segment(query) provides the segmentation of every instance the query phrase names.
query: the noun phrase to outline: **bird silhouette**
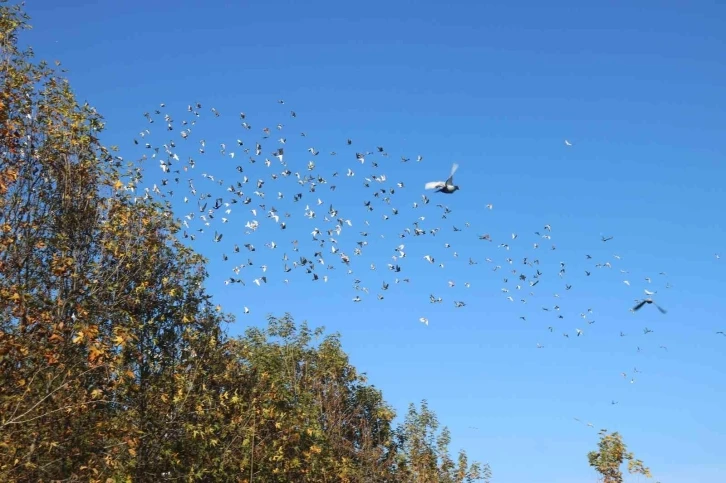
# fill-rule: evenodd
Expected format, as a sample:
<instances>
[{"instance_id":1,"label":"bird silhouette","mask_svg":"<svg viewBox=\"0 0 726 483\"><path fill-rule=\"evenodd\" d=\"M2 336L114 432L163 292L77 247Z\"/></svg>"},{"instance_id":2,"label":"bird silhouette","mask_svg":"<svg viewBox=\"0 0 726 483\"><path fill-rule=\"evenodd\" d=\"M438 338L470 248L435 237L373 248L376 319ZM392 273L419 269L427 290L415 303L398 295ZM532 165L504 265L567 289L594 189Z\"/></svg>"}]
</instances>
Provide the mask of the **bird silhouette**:
<instances>
[{"instance_id":1,"label":"bird silhouette","mask_svg":"<svg viewBox=\"0 0 726 483\"><path fill-rule=\"evenodd\" d=\"M647 304L652 304L662 313L666 315L667 311L654 302L652 299L645 299L641 301L632 309L633 312L637 311Z\"/></svg>"}]
</instances>

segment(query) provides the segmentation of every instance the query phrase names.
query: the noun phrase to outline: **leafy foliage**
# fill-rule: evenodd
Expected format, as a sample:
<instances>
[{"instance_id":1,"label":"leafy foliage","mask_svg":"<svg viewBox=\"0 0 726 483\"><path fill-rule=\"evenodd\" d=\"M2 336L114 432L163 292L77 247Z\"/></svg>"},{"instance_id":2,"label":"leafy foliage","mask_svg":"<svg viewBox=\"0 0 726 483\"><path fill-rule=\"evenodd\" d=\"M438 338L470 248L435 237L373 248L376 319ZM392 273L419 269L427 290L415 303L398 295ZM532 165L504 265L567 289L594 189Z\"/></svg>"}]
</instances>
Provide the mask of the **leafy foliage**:
<instances>
[{"instance_id":1,"label":"leafy foliage","mask_svg":"<svg viewBox=\"0 0 726 483\"><path fill-rule=\"evenodd\" d=\"M623 483L623 477L621 467L626 459L628 462L628 472L632 474L641 474L648 478L652 476L650 471L641 460L635 458L632 452L628 452L620 434L616 432L609 434L601 431L601 436L598 446L599 451L593 451L588 454L589 464L602 476L601 480L605 483Z\"/></svg>"},{"instance_id":2,"label":"leafy foliage","mask_svg":"<svg viewBox=\"0 0 726 483\"><path fill-rule=\"evenodd\" d=\"M30 27L21 8L0 0L0 455L0 481L136 481L465 482L489 478L489 468L469 463L463 451L455 464L448 455L449 434L445 427L437 437L438 422L424 402L419 412L412 406L402 427L393 427L394 412L348 361L337 335L323 336L323 330L295 324L291 317L271 318L266 329L248 329L243 337L230 338L223 329L231 320L205 291L205 260L177 240L178 225L167 206L136 192L143 173L98 142L104 120L89 104L79 105L67 81L45 62L33 63L33 52L17 49L17 33Z\"/></svg>"},{"instance_id":3,"label":"leafy foliage","mask_svg":"<svg viewBox=\"0 0 726 483\"><path fill-rule=\"evenodd\" d=\"M450 433L445 427L437 434L439 424L435 414L429 409L426 401L422 401L420 409L411 404L402 427L397 430L401 458L400 467L405 475L402 481L428 483L438 482L453 483L473 482L478 480L491 481L491 470L488 465L476 463L469 465L465 451L459 453L457 463L454 463L449 454Z\"/></svg>"}]
</instances>

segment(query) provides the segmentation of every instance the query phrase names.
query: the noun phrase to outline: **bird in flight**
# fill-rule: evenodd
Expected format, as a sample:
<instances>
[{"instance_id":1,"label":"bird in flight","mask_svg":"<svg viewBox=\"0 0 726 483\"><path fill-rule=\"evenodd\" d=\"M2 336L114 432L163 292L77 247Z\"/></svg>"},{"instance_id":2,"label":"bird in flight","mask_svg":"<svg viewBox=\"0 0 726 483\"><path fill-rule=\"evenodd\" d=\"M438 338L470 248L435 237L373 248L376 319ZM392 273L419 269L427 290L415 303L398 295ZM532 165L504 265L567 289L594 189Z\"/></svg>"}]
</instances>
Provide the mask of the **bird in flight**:
<instances>
[{"instance_id":1,"label":"bird in flight","mask_svg":"<svg viewBox=\"0 0 726 483\"><path fill-rule=\"evenodd\" d=\"M426 183L425 189L434 189L438 192L447 194L451 194L460 188L453 184L453 176L458 168L458 164L454 163L452 166L450 177L445 181L437 181Z\"/></svg>"},{"instance_id":2,"label":"bird in flight","mask_svg":"<svg viewBox=\"0 0 726 483\"><path fill-rule=\"evenodd\" d=\"M633 312L637 311L647 304L652 304L662 313L666 315L667 311L658 305L651 299L648 298L641 301L632 309Z\"/></svg>"}]
</instances>

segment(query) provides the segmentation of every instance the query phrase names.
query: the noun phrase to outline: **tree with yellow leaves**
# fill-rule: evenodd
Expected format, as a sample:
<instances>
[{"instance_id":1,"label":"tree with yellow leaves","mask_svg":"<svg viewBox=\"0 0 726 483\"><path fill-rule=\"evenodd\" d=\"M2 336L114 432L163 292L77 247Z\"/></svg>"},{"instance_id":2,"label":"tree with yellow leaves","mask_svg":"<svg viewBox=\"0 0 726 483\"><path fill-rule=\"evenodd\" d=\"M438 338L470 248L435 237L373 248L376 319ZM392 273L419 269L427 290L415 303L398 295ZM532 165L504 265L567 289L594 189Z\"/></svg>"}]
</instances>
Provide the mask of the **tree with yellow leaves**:
<instances>
[{"instance_id":1,"label":"tree with yellow leaves","mask_svg":"<svg viewBox=\"0 0 726 483\"><path fill-rule=\"evenodd\" d=\"M600 434L600 440L598 444L598 451L593 451L588 454L588 462L601 476L602 483L623 483L623 475L621 469L622 464L627 460L628 462L628 472L632 474L641 474L647 478L651 478L651 473L641 460L635 458L632 452L628 452L620 434L616 432L609 434L603 430Z\"/></svg>"},{"instance_id":2,"label":"tree with yellow leaves","mask_svg":"<svg viewBox=\"0 0 726 483\"><path fill-rule=\"evenodd\" d=\"M176 424L202 390L199 352L211 351L220 337L224 316L213 310L201 283L205 277L204 260L175 240L176 227L164 206L133 196L141 175L133 166L127 166L97 139L105 123L92 106L78 104L67 81L44 62L34 63L32 52L17 49L17 32L30 27L20 6L0 6L0 104L0 323L0 481L36 481L74 477L103 481L103 476L132 475L144 479L148 471L156 471L162 444L155 437L173 439L165 428ZM166 405L158 397L160 392L182 396Z\"/></svg>"},{"instance_id":3,"label":"tree with yellow leaves","mask_svg":"<svg viewBox=\"0 0 726 483\"><path fill-rule=\"evenodd\" d=\"M166 205L135 193L143 174L141 167L124 161L98 141L105 122L91 106L77 102L68 82L46 63L33 61L33 52L17 49L17 34L30 26L21 8L0 0L0 369L0 481L211 481L272 482L407 482L416 477L408 469L426 466L422 456L433 452L439 460L439 482L478 480L476 465L469 466L463 453L455 469L445 451L446 434L435 449L428 440L419 442L415 452L407 449L415 435L393 429L394 412L349 362L335 334L313 344L324 332L295 324L291 317L270 318L267 329L249 329L243 337L228 338L223 329L230 320L204 291L206 261L176 238L179 227Z\"/></svg>"}]
</instances>

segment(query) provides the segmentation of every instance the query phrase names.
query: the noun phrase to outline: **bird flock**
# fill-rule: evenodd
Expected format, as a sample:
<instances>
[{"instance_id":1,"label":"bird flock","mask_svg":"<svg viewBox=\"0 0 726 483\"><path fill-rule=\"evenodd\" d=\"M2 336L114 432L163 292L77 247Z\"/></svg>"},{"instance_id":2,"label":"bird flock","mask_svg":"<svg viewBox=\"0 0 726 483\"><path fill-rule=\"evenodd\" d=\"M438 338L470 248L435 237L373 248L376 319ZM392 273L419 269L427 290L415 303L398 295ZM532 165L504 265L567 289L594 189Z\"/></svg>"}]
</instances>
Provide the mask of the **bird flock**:
<instances>
[{"instance_id":1,"label":"bird flock","mask_svg":"<svg viewBox=\"0 0 726 483\"><path fill-rule=\"evenodd\" d=\"M631 281L629 270L617 252L605 259L585 253L576 261L560 260L555 237L556 230L546 221L528 233L497 238L473 222L456 215L457 186L453 180L459 166L453 163L448 179L410 186L405 174L424 165L424 155L393 156L382 146L361 147L351 137L324 151L311 140L315 137L300 128L298 115L279 100L279 122L260 126L244 112L229 114L194 101L178 119L167 112L165 103L144 115L147 124L134 139L142 163L158 163L157 177L127 186L138 196L163 198L181 224L180 237L189 243L206 238L218 249L211 257L226 265L225 286L257 290L275 281L286 284L335 282L337 287L350 286L350 303L359 304L384 300L397 285L432 305L449 304L452 311L465 310L474 288L499 286L493 295L510 305L513 320L536 320L544 334L573 338L584 337L596 320L596 308L571 306L569 292L585 288L590 277L616 274L626 287L640 286L632 302L624 302L624 310L636 313L651 306L662 314L668 313L654 299L672 287L664 271ZM206 140L201 134L219 132L201 127L204 122L214 123L230 119L236 123L237 134L230 139ZM616 243L614 234L593 239L604 248ZM413 314L411 319L425 325L433 322L430 314ZM255 294L245 299L244 314L253 313ZM481 214L494 210L494 204L481 200ZM620 375L634 384L636 370ZM466 280L456 280L450 273L466 274ZM653 333L653 329L642 327L643 337ZM544 349L547 345L537 342L535 348ZM457 271L449 272L449 265L457 265ZM565 140L566 150L574 144Z\"/></svg>"}]
</instances>

